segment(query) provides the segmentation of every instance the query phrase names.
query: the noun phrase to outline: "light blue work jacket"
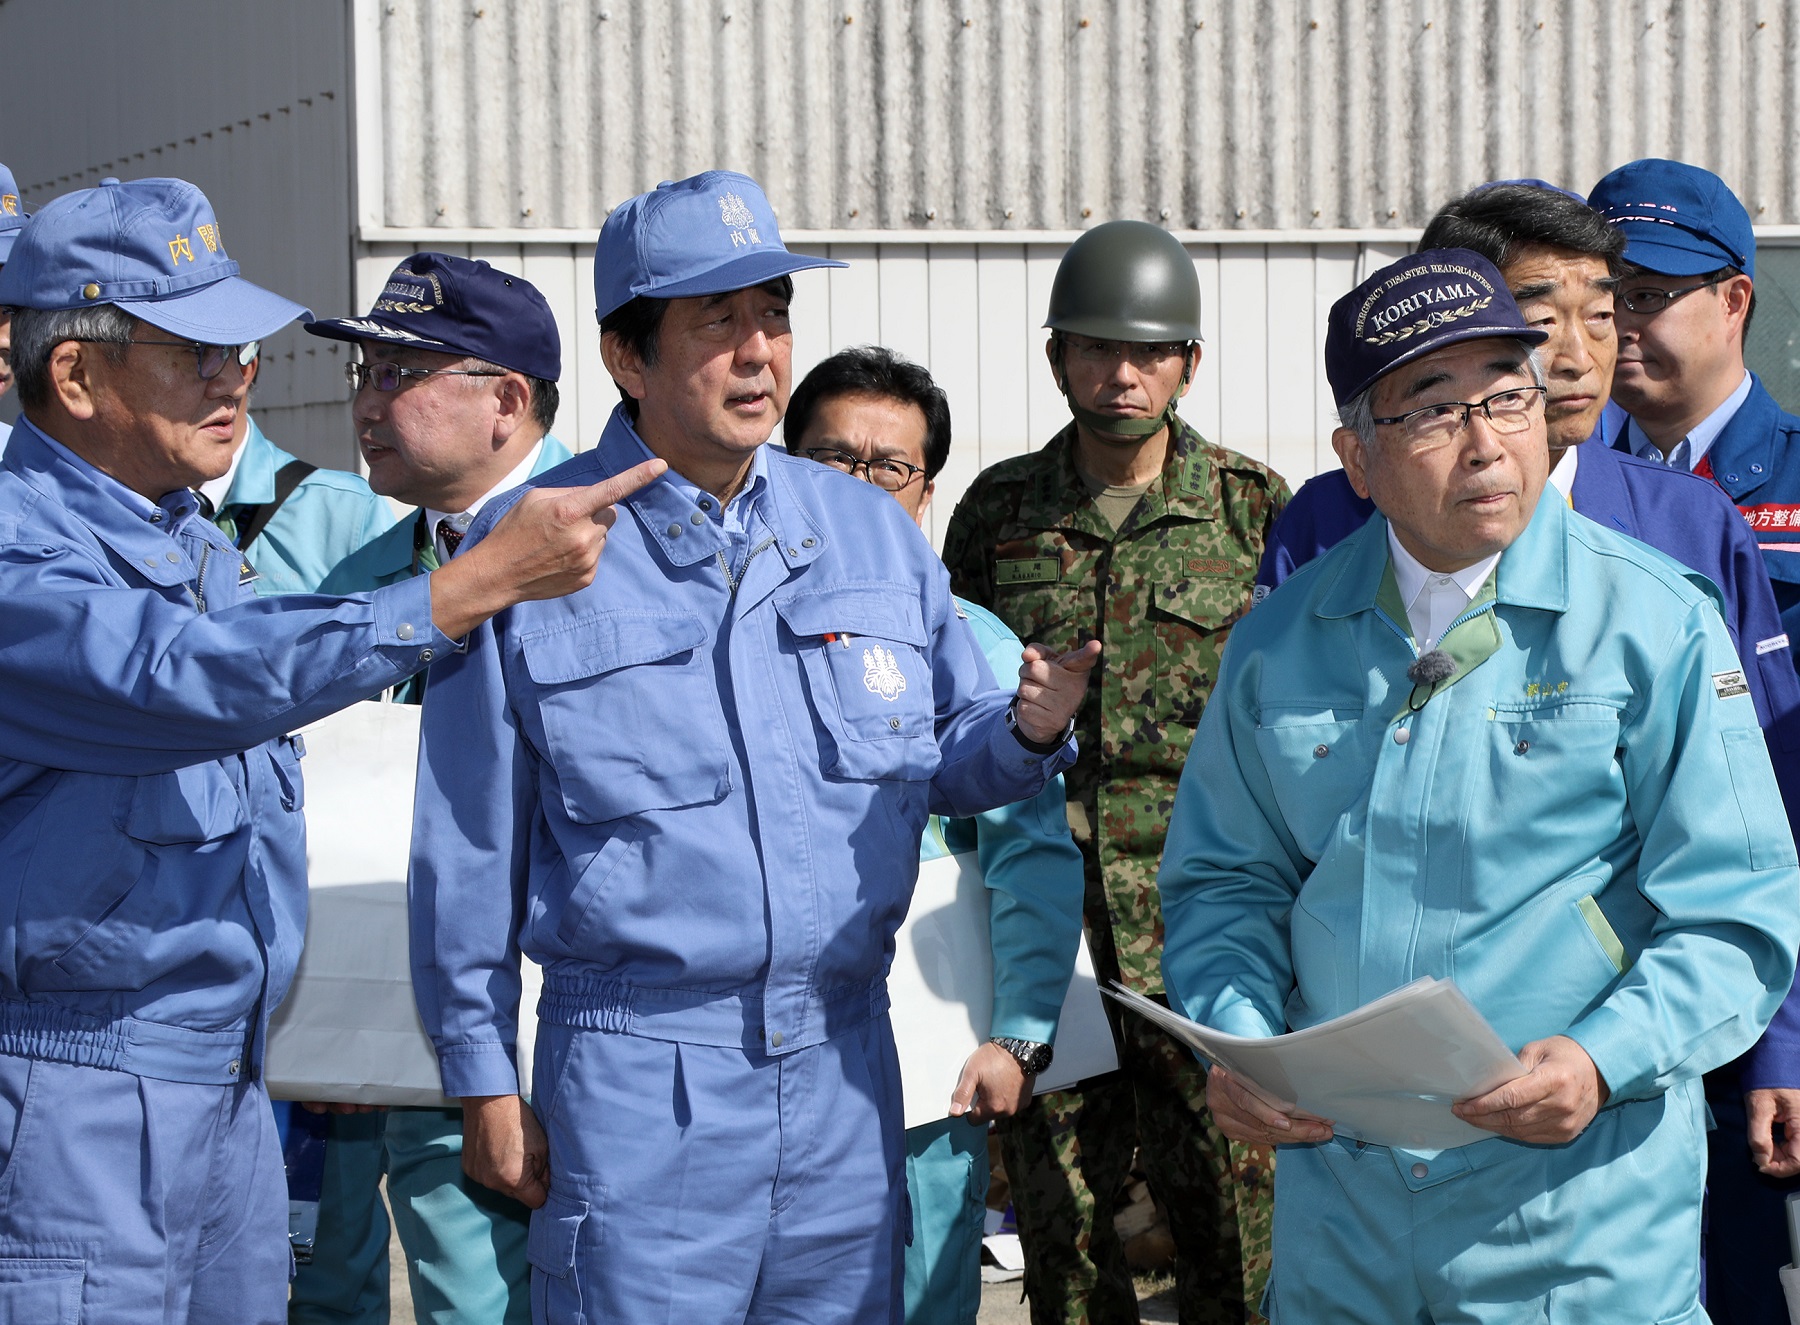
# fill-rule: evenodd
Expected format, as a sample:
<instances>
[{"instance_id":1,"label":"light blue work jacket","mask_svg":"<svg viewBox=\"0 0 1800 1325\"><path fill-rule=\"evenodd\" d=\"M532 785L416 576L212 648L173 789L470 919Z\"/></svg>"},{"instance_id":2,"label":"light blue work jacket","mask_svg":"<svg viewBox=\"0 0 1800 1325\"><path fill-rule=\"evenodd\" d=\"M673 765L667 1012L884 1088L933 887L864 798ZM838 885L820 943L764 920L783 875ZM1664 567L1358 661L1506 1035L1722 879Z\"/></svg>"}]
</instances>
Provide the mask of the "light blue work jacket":
<instances>
[{"instance_id":1,"label":"light blue work jacket","mask_svg":"<svg viewBox=\"0 0 1800 1325\"><path fill-rule=\"evenodd\" d=\"M419 552L431 544L433 533L425 528L425 511L417 509L344 558L322 579L321 592L337 594L354 593L395 583L421 573L429 567L421 564ZM571 458L571 452L553 436L545 435L539 457L530 476L534 478Z\"/></svg>"},{"instance_id":2,"label":"light blue work jacket","mask_svg":"<svg viewBox=\"0 0 1800 1325\"><path fill-rule=\"evenodd\" d=\"M328 572L343 559L395 524L391 509L360 476L341 470L319 467L304 478L243 553L259 574L255 591L264 595L317 591ZM220 511L230 514L234 507L256 507L274 499L277 472L296 458L269 440L252 417L235 474Z\"/></svg>"},{"instance_id":3,"label":"light blue work jacket","mask_svg":"<svg viewBox=\"0 0 1800 1325\"><path fill-rule=\"evenodd\" d=\"M86 1064L179 1081L226 1084L256 1073L267 1016L287 991L300 948L307 902L299 743L283 734L396 683L453 646L432 627L426 580L347 599L254 596L241 557L184 488L153 505L19 421L0 469L0 819L0 1053Z\"/></svg>"},{"instance_id":4,"label":"light blue work jacket","mask_svg":"<svg viewBox=\"0 0 1800 1325\"><path fill-rule=\"evenodd\" d=\"M1453 979L1511 1047L1566 1033L1589 1053L1616 1101L1643 1098L1730 1060L1753 1044L1790 987L1800 935L1800 871L1750 694L1717 611L1671 561L1546 499L1498 564L1492 585L1444 636L1453 655L1489 630L1499 647L1432 694L1405 678L1416 652L1389 565L1386 521L1378 517L1292 577L1236 627L1180 785L1160 877L1167 931L1164 970L1187 1015L1232 1033L1261 1036L1334 1018L1423 975Z\"/></svg>"},{"instance_id":5,"label":"light blue work jacket","mask_svg":"<svg viewBox=\"0 0 1800 1325\"><path fill-rule=\"evenodd\" d=\"M994 809L973 818L945 819L935 816L921 843L920 861L974 851L989 895L989 932L995 978L991 1035L1052 1044L1081 938L1084 866L1068 830L1063 785L1059 775L1032 799ZM1015 678L1022 660L1022 643L993 613L958 597L956 602L996 678Z\"/></svg>"},{"instance_id":6,"label":"light blue work jacket","mask_svg":"<svg viewBox=\"0 0 1800 1325\"><path fill-rule=\"evenodd\" d=\"M953 605L945 570L916 526L887 494L815 463L762 447L751 482L763 485L740 540L721 522L718 504L671 473L624 501L592 586L558 601L522 604L470 635L467 651L434 673L425 704L410 894L415 992L450 1096L510 1093L518 1087L513 1062L521 948L546 967L540 1021L781 1055L820 1043L886 1011L884 975L915 878L920 838L930 811L966 815L1035 795L1073 756L1073 741L1043 758L1027 752L1003 721L1007 702ZM595 449L545 476L543 486L582 486L620 472L647 454L619 408ZM469 531L475 543L518 497L491 502Z\"/></svg>"}]
</instances>

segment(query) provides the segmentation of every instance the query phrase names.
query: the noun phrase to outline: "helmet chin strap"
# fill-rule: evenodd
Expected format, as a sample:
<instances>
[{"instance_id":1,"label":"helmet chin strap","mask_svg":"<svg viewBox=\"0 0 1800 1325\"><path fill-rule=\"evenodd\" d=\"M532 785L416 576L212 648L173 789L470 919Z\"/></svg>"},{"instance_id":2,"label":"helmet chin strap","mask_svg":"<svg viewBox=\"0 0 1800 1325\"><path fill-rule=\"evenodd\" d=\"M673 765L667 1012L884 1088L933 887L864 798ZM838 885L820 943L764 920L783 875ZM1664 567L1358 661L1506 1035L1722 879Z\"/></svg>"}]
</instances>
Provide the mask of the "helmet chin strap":
<instances>
[{"instance_id":1,"label":"helmet chin strap","mask_svg":"<svg viewBox=\"0 0 1800 1325\"><path fill-rule=\"evenodd\" d=\"M1062 347L1059 339L1056 367L1059 387L1073 418L1089 430L1103 435L1135 440L1151 437L1166 428L1172 428L1177 417L1177 405L1191 376L1193 357L1191 345L1185 355L1181 382L1162 413L1150 418L1122 418L1089 410L1077 402L1069 388L1067 376L1062 363Z\"/></svg>"}]
</instances>

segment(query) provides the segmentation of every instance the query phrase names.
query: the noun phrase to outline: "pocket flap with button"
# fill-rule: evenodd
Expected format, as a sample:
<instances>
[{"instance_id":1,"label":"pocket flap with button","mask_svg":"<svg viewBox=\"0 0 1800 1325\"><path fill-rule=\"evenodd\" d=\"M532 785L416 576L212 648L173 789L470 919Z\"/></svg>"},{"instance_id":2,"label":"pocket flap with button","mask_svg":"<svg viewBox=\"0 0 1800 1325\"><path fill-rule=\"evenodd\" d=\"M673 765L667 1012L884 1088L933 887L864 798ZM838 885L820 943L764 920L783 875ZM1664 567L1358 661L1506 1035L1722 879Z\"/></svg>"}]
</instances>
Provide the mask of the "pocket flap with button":
<instances>
[{"instance_id":1,"label":"pocket flap with button","mask_svg":"<svg viewBox=\"0 0 1800 1325\"><path fill-rule=\"evenodd\" d=\"M916 585L870 583L797 593L775 600L775 610L795 636L804 639L832 635L865 636L906 643L922 650L927 641Z\"/></svg>"},{"instance_id":2,"label":"pocket flap with button","mask_svg":"<svg viewBox=\"0 0 1800 1325\"><path fill-rule=\"evenodd\" d=\"M543 685L561 684L632 666L661 662L701 647L707 640L707 629L698 616L684 613L622 611L582 618L570 624L522 636L520 644L531 680Z\"/></svg>"},{"instance_id":3,"label":"pocket flap with button","mask_svg":"<svg viewBox=\"0 0 1800 1325\"><path fill-rule=\"evenodd\" d=\"M544 1205L530 1214L527 1250L527 1260L538 1270L559 1279L567 1277L574 1269L581 1229L589 1217L591 1209L589 1202L572 1198L553 1190L548 1195Z\"/></svg>"},{"instance_id":4,"label":"pocket flap with button","mask_svg":"<svg viewBox=\"0 0 1800 1325\"><path fill-rule=\"evenodd\" d=\"M128 810L121 825L126 834L142 843L165 845L214 841L228 836L246 823L245 809L239 791L218 763L206 762L159 774L136 778Z\"/></svg>"}]
</instances>

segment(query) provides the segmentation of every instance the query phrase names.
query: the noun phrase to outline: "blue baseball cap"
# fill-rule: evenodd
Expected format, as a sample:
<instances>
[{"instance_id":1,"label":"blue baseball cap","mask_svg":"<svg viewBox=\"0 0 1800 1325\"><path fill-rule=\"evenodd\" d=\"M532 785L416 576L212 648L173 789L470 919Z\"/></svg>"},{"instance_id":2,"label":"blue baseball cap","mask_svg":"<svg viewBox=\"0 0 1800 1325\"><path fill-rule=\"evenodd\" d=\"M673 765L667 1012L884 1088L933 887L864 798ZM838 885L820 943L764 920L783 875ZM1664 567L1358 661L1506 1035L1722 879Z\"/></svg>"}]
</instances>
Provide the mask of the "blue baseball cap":
<instances>
[{"instance_id":1,"label":"blue baseball cap","mask_svg":"<svg viewBox=\"0 0 1800 1325\"><path fill-rule=\"evenodd\" d=\"M756 286L801 269L848 266L843 262L791 253L783 245L771 206L759 185L747 175L723 171L710 171L676 182L664 181L654 190L629 199L611 211L600 232L595 255L596 319L603 319L638 295L667 299L725 293Z\"/></svg>"},{"instance_id":2,"label":"blue baseball cap","mask_svg":"<svg viewBox=\"0 0 1800 1325\"><path fill-rule=\"evenodd\" d=\"M1651 158L1631 162L1612 171L1595 186L1587 201L1627 236L1626 260L1632 264L1663 275L1695 277L1733 265L1747 275L1754 276L1755 240L1747 208L1721 179L1709 171L1677 161Z\"/></svg>"},{"instance_id":3,"label":"blue baseball cap","mask_svg":"<svg viewBox=\"0 0 1800 1325\"><path fill-rule=\"evenodd\" d=\"M0 264L5 263L10 253L19 231L23 228L27 218L13 172L4 164L0 162Z\"/></svg>"},{"instance_id":4,"label":"blue baseball cap","mask_svg":"<svg viewBox=\"0 0 1800 1325\"><path fill-rule=\"evenodd\" d=\"M238 263L228 257L212 207L198 187L176 178L150 178L123 183L110 177L96 187L62 195L32 215L18 235L0 276L0 305L40 310L58 310L111 304L174 335L211 344L242 344L268 337L297 318L310 315L303 306L240 278Z\"/></svg>"},{"instance_id":5,"label":"blue baseball cap","mask_svg":"<svg viewBox=\"0 0 1800 1325\"><path fill-rule=\"evenodd\" d=\"M1340 409L1394 369L1437 350L1466 340L1505 337L1536 345L1548 339L1548 332L1527 325L1496 266L1478 254L1464 248L1422 250L1380 269L1333 305L1329 316L1325 351L1326 373Z\"/></svg>"},{"instance_id":6,"label":"blue baseball cap","mask_svg":"<svg viewBox=\"0 0 1800 1325\"><path fill-rule=\"evenodd\" d=\"M423 250L401 261L366 317L308 321L305 329L314 335L342 341L370 341L444 353L472 356L541 380L556 381L561 377L560 336L550 306L540 291L525 278L499 271L486 262Z\"/></svg>"}]
</instances>

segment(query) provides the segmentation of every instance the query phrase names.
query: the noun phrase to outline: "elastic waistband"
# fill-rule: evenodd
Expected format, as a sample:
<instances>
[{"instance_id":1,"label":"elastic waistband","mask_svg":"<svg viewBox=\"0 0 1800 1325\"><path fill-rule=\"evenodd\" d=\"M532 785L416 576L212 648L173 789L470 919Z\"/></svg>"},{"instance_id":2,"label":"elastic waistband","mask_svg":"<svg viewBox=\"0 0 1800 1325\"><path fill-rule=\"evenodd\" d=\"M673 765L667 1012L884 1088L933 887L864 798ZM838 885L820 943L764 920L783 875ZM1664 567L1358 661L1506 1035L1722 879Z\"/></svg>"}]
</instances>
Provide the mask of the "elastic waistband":
<instances>
[{"instance_id":1,"label":"elastic waistband","mask_svg":"<svg viewBox=\"0 0 1800 1325\"><path fill-rule=\"evenodd\" d=\"M150 1078L202 1085L235 1085L248 1075L247 1026L221 1031L201 1031L131 1018L105 1019L46 1003L0 1000L0 1054L115 1070Z\"/></svg>"},{"instance_id":2,"label":"elastic waistband","mask_svg":"<svg viewBox=\"0 0 1800 1325\"><path fill-rule=\"evenodd\" d=\"M725 992L639 986L619 979L578 972L546 970L538 1008L539 1022L693 1044L701 1044L778 1055L824 1042L863 1025L889 1008L884 979L781 1001L778 1011L770 1015L760 989Z\"/></svg>"}]
</instances>

